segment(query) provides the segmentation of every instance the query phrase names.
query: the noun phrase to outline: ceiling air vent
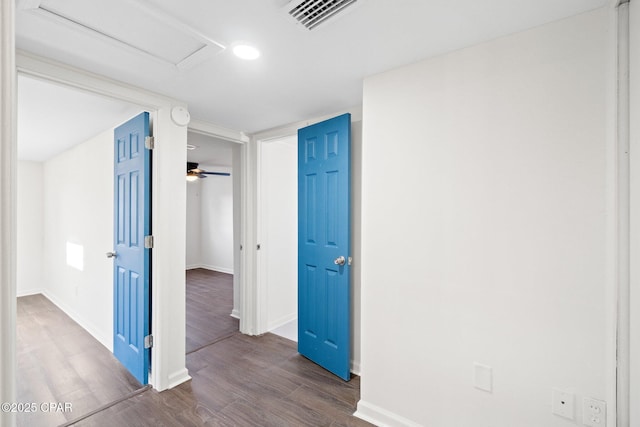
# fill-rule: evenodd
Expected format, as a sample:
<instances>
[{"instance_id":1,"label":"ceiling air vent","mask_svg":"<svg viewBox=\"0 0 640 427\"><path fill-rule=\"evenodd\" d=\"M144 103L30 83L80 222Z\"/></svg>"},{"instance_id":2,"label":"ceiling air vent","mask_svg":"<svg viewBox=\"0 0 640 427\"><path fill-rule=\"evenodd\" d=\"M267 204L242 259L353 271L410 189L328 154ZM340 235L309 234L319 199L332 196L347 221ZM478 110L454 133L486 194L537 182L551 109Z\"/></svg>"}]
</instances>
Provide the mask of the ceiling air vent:
<instances>
[{"instance_id":1,"label":"ceiling air vent","mask_svg":"<svg viewBox=\"0 0 640 427\"><path fill-rule=\"evenodd\" d=\"M323 23L327 22L330 18L334 17L359 1L357 0L294 0L287 4L286 8L288 12L298 23L311 30Z\"/></svg>"}]
</instances>

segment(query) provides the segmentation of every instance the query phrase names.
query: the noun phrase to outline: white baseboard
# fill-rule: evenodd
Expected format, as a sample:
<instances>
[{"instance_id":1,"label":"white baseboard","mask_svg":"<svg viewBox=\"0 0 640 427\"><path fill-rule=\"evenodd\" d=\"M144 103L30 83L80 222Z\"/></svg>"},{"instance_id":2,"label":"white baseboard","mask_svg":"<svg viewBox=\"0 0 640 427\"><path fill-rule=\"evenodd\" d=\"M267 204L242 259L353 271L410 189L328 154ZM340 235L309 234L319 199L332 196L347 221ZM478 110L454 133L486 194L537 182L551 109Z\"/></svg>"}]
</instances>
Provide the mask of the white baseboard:
<instances>
[{"instance_id":1,"label":"white baseboard","mask_svg":"<svg viewBox=\"0 0 640 427\"><path fill-rule=\"evenodd\" d=\"M234 274L234 272L233 268L229 268L204 264L201 267L201 268L213 271L215 271L228 274Z\"/></svg>"},{"instance_id":2,"label":"white baseboard","mask_svg":"<svg viewBox=\"0 0 640 427\"><path fill-rule=\"evenodd\" d=\"M25 290L21 290L17 292L17 297L27 296L40 294L44 294L45 290L44 288L38 288L40 289Z\"/></svg>"},{"instance_id":3,"label":"white baseboard","mask_svg":"<svg viewBox=\"0 0 640 427\"><path fill-rule=\"evenodd\" d=\"M175 387L191 379L191 377L188 372L188 368L184 368L168 376L168 385L166 389L170 389ZM157 391L162 391L161 389Z\"/></svg>"},{"instance_id":4,"label":"white baseboard","mask_svg":"<svg viewBox=\"0 0 640 427\"><path fill-rule=\"evenodd\" d=\"M357 410L353 415L358 418L362 419L375 425L381 427L421 427L421 425L394 413L364 401L360 400L357 405Z\"/></svg>"},{"instance_id":5,"label":"white baseboard","mask_svg":"<svg viewBox=\"0 0 640 427\"><path fill-rule=\"evenodd\" d=\"M234 308L231 313L230 316L239 320L240 320L240 314L239 310Z\"/></svg>"},{"instance_id":6,"label":"white baseboard","mask_svg":"<svg viewBox=\"0 0 640 427\"><path fill-rule=\"evenodd\" d=\"M290 314L281 317L281 318L274 320L276 321L269 322L267 330L270 331L274 329L278 328L284 325L297 319L297 313L290 313Z\"/></svg>"},{"instance_id":7,"label":"white baseboard","mask_svg":"<svg viewBox=\"0 0 640 427\"><path fill-rule=\"evenodd\" d=\"M49 292L43 290L42 294L84 329L103 345L111 352L113 352L113 337L109 336L107 337L102 334L92 323L87 321L80 315L65 304L59 299Z\"/></svg>"},{"instance_id":8,"label":"white baseboard","mask_svg":"<svg viewBox=\"0 0 640 427\"><path fill-rule=\"evenodd\" d=\"M351 374L352 373L356 375L361 376L361 372L360 363L359 361L351 360L350 367Z\"/></svg>"},{"instance_id":9,"label":"white baseboard","mask_svg":"<svg viewBox=\"0 0 640 427\"><path fill-rule=\"evenodd\" d=\"M231 268L216 266L205 264L195 264L191 265L187 265L186 270L199 269L204 269L212 271L215 271L228 274L234 274L234 272L233 268Z\"/></svg>"}]
</instances>

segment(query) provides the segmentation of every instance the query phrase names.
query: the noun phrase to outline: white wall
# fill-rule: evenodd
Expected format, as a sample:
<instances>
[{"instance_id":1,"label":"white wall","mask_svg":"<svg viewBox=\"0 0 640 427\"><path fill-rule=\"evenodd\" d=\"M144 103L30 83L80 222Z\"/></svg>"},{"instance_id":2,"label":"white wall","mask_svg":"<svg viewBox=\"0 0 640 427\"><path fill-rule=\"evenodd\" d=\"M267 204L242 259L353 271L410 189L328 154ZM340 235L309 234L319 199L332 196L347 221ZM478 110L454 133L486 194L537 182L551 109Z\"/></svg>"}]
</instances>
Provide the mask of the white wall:
<instances>
[{"instance_id":1,"label":"white wall","mask_svg":"<svg viewBox=\"0 0 640 427\"><path fill-rule=\"evenodd\" d=\"M297 161L297 136L291 136L261 143L260 170L259 182L260 188L260 232L261 250L257 253L261 269L260 286L266 286L267 328L272 330L297 318L297 260L298 256L297 245L298 230L297 181L298 168Z\"/></svg>"},{"instance_id":2,"label":"white wall","mask_svg":"<svg viewBox=\"0 0 640 427\"><path fill-rule=\"evenodd\" d=\"M233 247L233 177L234 173L231 177L211 175L201 182L201 263L204 268L231 274L234 272ZM231 172L231 168L200 165L205 170L223 172Z\"/></svg>"},{"instance_id":3,"label":"white wall","mask_svg":"<svg viewBox=\"0 0 640 427\"><path fill-rule=\"evenodd\" d=\"M186 234L186 265L187 269L201 267L202 262L201 249L201 195L201 186L202 180L195 181L186 183L187 191Z\"/></svg>"},{"instance_id":4,"label":"white wall","mask_svg":"<svg viewBox=\"0 0 640 427\"><path fill-rule=\"evenodd\" d=\"M43 230L43 164L39 162L25 161L19 161L17 171L18 177L17 186L17 295L20 296L40 293L44 290L43 275L43 247L44 243Z\"/></svg>"},{"instance_id":5,"label":"white wall","mask_svg":"<svg viewBox=\"0 0 640 427\"><path fill-rule=\"evenodd\" d=\"M188 269L197 268L204 268L225 273L234 274L234 216L233 179L235 172L230 177L210 175L206 179L202 179L192 182L187 182L187 228L186 263ZM223 172L232 172L232 168L226 167L200 165L205 170Z\"/></svg>"},{"instance_id":6,"label":"white wall","mask_svg":"<svg viewBox=\"0 0 640 427\"><path fill-rule=\"evenodd\" d=\"M364 85L363 123L362 268L362 386L358 414L382 424L397 425L507 427L571 426L581 423L581 410L576 410L576 423L551 414L551 388L556 387L574 392L580 409L583 395L606 401L612 380L607 358L613 332L607 327L615 313L609 304L615 287L607 269L610 222L614 220L607 198L615 171L607 168L610 137L607 133L608 10L598 10L368 78ZM473 362L493 367L493 393L474 388ZM610 426L615 408L615 402L609 401Z\"/></svg>"},{"instance_id":7,"label":"white wall","mask_svg":"<svg viewBox=\"0 0 640 427\"><path fill-rule=\"evenodd\" d=\"M45 294L107 347L112 350L113 312L113 263L104 254L113 248L113 131L109 130L49 160L44 163L44 262ZM67 265L67 242L83 246L84 252L83 271Z\"/></svg>"}]
</instances>

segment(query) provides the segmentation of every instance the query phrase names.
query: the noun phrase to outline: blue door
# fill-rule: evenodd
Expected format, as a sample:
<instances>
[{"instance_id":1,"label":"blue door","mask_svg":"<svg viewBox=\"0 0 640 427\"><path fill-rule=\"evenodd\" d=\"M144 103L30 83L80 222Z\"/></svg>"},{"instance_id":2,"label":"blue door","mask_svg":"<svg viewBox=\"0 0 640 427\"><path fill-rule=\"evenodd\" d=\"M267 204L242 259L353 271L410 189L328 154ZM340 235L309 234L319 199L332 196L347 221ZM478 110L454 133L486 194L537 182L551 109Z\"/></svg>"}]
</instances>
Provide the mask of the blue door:
<instances>
[{"instance_id":1,"label":"blue door","mask_svg":"<svg viewBox=\"0 0 640 427\"><path fill-rule=\"evenodd\" d=\"M298 352L345 380L350 380L351 310L350 262L350 115L347 114L298 130L298 228Z\"/></svg>"},{"instance_id":2,"label":"blue door","mask_svg":"<svg viewBox=\"0 0 640 427\"><path fill-rule=\"evenodd\" d=\"M114 132L115 155L114 160L114 247L115 253L114 260L114 354L141 384L147 384L150 359L150 350L145 347L145 337L150 333L150 249L145 248L145 236L150 235L150 192L151 158L150 151L145 146L145 140L149 133L149 114L145 112L116 128Z\"/></svg>"}]
</instances>

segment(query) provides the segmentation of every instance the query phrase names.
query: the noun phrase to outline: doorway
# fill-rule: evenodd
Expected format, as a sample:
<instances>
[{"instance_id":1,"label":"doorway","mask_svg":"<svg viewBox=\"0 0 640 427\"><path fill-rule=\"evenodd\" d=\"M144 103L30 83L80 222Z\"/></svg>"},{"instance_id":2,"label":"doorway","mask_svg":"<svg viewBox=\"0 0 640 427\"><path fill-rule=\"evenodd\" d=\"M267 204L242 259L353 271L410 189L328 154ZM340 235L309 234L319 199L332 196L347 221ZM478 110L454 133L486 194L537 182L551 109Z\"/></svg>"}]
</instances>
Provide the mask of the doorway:
<instances>
[{"instance_id":1,"label":"doorway","mask_svg":"<svg viewBox=\"0 0 640 427\"><path fill-rule=\"evenodd\" d=\"M351 165L352 170L351 193L352 216L351 221L352 227L351 234L353 263L352 268L352 293L351 298L352 304L351 335L352 339L351 348L351 372L360 375L360 304L361 272L360 268L361 240L362 137L362 120L361 111L355 109L352 113L351 132L352 142ZM291 339L297 338L297 325L285 324L281 328L273 327L269 328L268 300L271 288L263 283L269 272L263 271L269 257L268 253L272 246L265 243L264 249L258 251L258 265L257 284L255 291L259 315L257 333L273 332ZM297 129L307 126L315 121L306 121L279 129L271 130L263 134L254 135L257 145L256 153L258 168L257 180L260 180L262 164L266 161L263 156L265 147L269 150L268 144L278 141L295 141L296 155L288 166L293 176L293 182L297 184ZM258 211L256 215L258 241L262 246L264 235L261 231L268 227L265 222L267 215ZM257 206L264 208L262 204L264 185L258 184ZM297 293L297 254L292 267L295 276L295 288ZM273 204L272 208L277 216L281 206L277 204ZM297 222L290 228L296 232L296 246L297 244ZM297 185L289 191L297 197ZM274 251L274 257L277 257L277 251ZM297 314L297 297L295 309ZM296 201L292 206L298 206Z\"/></svg>"},{"instance_id":2,"label":"doorway","mask_svg":"<svg viewBox=\"0 0 640 427\"><path fill-rule=\"evenodd\" d=\"M76 408L66 413L50 414L42 412L18 414L18 422L24 425L49 425L80 416L141 387L113 356L113 264L104 254L113 247L113 169L114 145L113 128L139 113L143 108L137 105L97 96L87 92L20 75L18 80L17 285L17 353L19 362L17 373L18 401L67 402Z\"/></svg>"},{"instance_id":3,"label":"doorway","mask_svg":"<svg viewBox=\"0 0 640 427\"><path fill-rule=\"evenodd\" d=\"M152 316L153 349L151 353L151 369L149 383L158 391L174 387L190 379L186 366L185 349L185 301L184 271L186 191L184 184L185 174L187 128L182 121L175 122L172 118L172 111L182 112L187 107L182 101L118 82L65 65L17 53L16 64L19 74L86 91L98 96L133 103L154 114L153 127L156 146L161 148L153 150L152 159L154 167L153 191L151 203L154 214L154 261L151 268L152 294ZM216 127L211 133L216 134L220 129ZM234 132L225 130L226 135Z\"/></svg>"},{"instance_id":4,"label":"doorway","mask_svg":"<svg viewBox=\"0 0 640 427\"><path fill-rule=\"evenodd\" d=\"M259 142L258 163L258 216L259 220L258 231L260 246L257 257L258 287L262 290L263 318L261 323L266 326L268 331L297 342L297 316L298 302L297 298L298 220L297 160L298 150L297 137L293 135Z\"/></svg>"},{"instance_id":5,"label":"doorway","mask_svg":"<svg viewBox=\"0 0 640 427\"><path fill-rule=\"evenodd\" d=\"M106 347L111 349L113 338L113 279L112 263L105 258L105 253L113 247L113 128L142 111L140 106L115 100L20 75L18 90L18 243L17 296L42 293L63 309Z\"/></svg>"},{"instance_id":6,"label":"doorway","mask_svg":"<svg viewBox=\"0 0 640 427\"><path fill-rule=\"evenodd\" d=\"M240 144L191 131L188 134L187 157L189 164L186 169L196 168L201 173L190 173L187 177L186 248L186 353L189 354L238 332L239 328L239 273L240 221Z\"/></svg>"}]
</instances>

